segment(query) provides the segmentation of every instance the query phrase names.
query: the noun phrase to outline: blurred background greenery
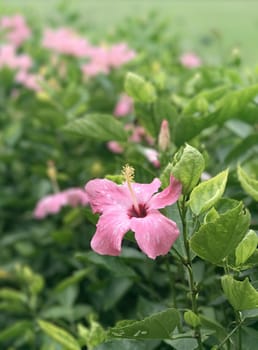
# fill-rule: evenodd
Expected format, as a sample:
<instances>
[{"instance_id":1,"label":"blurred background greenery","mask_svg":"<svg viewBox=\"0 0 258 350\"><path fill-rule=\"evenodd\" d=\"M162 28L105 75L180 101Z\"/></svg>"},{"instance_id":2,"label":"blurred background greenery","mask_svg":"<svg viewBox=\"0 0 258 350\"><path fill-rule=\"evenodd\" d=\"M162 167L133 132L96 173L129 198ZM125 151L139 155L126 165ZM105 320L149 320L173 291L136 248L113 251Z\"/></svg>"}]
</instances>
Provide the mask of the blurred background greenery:
<instances>
[{"instance_id":1,"label":"blurred background greenery","mask_svg":"<svg viewBox=\"0 0 258 350\"><path fill-rule=\"evenodd\" d=\"M141 16L145 15L150 11L157 11L171 22L171 31L179 33L184 39L183 44L186 50L196 50L211 61L216 61L222 59L221 55L228 56L233 49L238 48L240 51L245 65L250 65L255 66L258 62L258 46L256 42L258 35L258 1L252 0L162 0L76 0L72 1L48 0L1 0L0 11L13 11L26 9L28 14L35 14L43 19L53 15L53 22L57 12L62 10L63 6L68 6L81 15L89 29L104 31L105 33L112 30L114 24L122 22L125 17L134 15Z\"/></svg>"}]
</instances>

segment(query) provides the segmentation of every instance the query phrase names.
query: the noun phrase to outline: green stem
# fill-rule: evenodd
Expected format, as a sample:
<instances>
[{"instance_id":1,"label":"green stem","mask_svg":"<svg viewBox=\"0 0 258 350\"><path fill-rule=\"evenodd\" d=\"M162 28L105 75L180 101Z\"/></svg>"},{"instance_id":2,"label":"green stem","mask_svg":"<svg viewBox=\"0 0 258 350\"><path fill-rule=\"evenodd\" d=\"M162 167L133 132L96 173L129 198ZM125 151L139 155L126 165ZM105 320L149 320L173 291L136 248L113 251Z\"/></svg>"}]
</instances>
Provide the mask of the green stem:
<instances>
[{"instance_id":1,"label":"green stem","mask_svg":"<svg viewBox=\"0 0 258 350\"><path fill-rule=\"evenodd\" d=\"M243 321L241 319L238 324L236 326L224 339L217 347L216 349L221 349L225 343L229 340L230 340L230 339L235 332L241 327ZM242 346L240 343L240 347L237 349L240 350L242 349Z\"/></svg>"},{"instance_id":2,"label":"green stem","mask_svg":"<svg viewBox=\"0 0 258 350\"><path fill-rule=\"evenodd\" d=\"M172 294L173 306L174 307L176 308L177 306L176 296L175 289L175 281L174 274L175 273L171 272L169 261L169 257L167 254L165 261L166 269L169 277L170 285L170 290Z\"/></svg>"},{"instance_id":3,"label":"green stem","mask_svg":"<svg viewBox=\"0 0 258 350\"><path fill-rule=\"evenodd\" d=\"M186 201L186 197L184 196L182 200L182 203L181 208L179 205L179 211L182 222L183 232L183 237L186 254L187 260L186 258L185 266L187 270L188 274L189 287L190 291L192 308L192 310L198 317L198 308L197 301L198 291L196 287L196 285L194 281L194 277L192 267L192 263L191 254L188 237L187 232L186 213L187 215ZM202 341L201 336L200 326L196 326L198 327L195 327L195 337L198 343L198 349L201 350L203 349Z\"/></svg>"},{"instance_id":4,"label":"green stem","mask_svg":"<svg viewBox=\"0 0 258 350\"><path fill-rule=\"evenodd\" d=\"M236 317L238 328L238 350L242 350L242 331L241 326L242 322L241 315L240 311L236 311Z\"/></svg>"}]
</instances>

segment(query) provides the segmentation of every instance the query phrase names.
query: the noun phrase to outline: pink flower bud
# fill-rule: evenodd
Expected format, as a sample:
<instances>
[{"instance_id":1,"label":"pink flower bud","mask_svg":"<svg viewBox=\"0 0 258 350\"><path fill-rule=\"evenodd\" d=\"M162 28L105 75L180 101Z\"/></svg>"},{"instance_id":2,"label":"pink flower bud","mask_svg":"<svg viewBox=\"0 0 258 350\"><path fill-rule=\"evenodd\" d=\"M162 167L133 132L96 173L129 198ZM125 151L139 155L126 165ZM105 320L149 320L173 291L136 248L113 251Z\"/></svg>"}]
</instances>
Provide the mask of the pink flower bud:
<instances>
[{"instance_id":1,"label":"pink flower bud","mask_svg":"<svg viewBox=\"0 0 258 350\"><path fill-rule=\"evenodd\" d=\"M160 151L164 152L169 148L170 140L170 135L169 124L167 120L163 120L161 124L161 126L158 138L158 146L160 150Z\"/></svg>"}]
</instances>

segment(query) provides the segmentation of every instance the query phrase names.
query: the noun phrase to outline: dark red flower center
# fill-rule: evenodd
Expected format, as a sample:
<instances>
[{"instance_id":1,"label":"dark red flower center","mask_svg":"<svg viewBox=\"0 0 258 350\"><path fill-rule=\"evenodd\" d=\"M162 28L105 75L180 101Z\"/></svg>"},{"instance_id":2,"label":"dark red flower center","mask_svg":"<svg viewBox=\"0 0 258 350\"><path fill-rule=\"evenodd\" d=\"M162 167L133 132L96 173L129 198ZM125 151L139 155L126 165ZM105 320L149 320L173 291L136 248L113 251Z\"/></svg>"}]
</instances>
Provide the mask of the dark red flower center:
<instances>
[{"instance_id":1,"label":"dark red flower center","mask_svg":"<svg viewBox=\"0 0 258 350\"><path fill-rule=\"evenodd\" d=\"M139 209L138 212L134 206L133 206L129 209L128 214L130 218L134 217L138 218L142 218L146 216L147 216L147 209L145 205L146 204L140 204L138 205Z\"/></svg>"}]
</instances>

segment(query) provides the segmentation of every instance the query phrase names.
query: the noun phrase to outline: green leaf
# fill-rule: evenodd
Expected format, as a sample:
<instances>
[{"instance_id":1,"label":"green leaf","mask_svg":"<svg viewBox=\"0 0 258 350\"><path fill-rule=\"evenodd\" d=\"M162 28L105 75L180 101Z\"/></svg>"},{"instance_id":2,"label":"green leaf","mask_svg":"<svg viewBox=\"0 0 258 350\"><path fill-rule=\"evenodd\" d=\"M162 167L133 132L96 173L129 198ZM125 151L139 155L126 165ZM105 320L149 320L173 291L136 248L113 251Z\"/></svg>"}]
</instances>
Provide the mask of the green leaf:
<instances>
[{"instance_id":1,"label":"green leaf","mask_svg":"<svg viewBox=\"0 0 258 350\"><path fill-rule=\"evenodd\" d=\"M30 330L32 329L32 325L31 322L27 321L19 321L15 323L0 331L0 342L11 340L16 337L20 337L25 334L26 330Z\"/></svg>"},{"instance_id":2,"label":"green leaf","mask_svg":"<svg viewBox=\"0 0 258 350\"><path fill-rule=\"evenodd\" d=\"M60 344L65 348L63 349L72 350L81 350L81 348L79 344L75 338L72 335L62 328L51 323L42 320L38 320L39 327L49 336Z\"/></svg>"},{"instance_id":3,"label":"green leaf","mask_svg":"<svg viewBox=\"0 0 258 350\"><path fill-rule=\"evenodd\" d=\"M93 138L102 141L107 141L114 140L123 142L127 142L127 134L123 127L122 123L115 119L112 115L104 114L89 114L84 117L73 121L67 124L64 128L64 130L72 132L82 136L87 137Z\"/></svg>"},{"instance_id":4,"label":"green leaf","mask_svg":"<svg viewBox=\"0 0 258 350\"><path fill-rule=\"evenodd\" d=\"M211 114L207 116L192 116L184 115L180 117L175 125L174 133L174 137L173 138L177 146L180 146L186 142L190 141L192 139L196 136L203 130L207 128L216 123L216 116L213 114Z\"/></svg>"},{"instance_id":5,"label":"green leaf","mask_svg":"<svg viewBox=\"0 0 258 350\"><path fill-rule=\"evenodd\" d=\"M249 135L248 136L241 140L234 146L226 157L225 161L227 162L227 163L235 160L236 161L243 155L248 155L248 151L254 147L258 146L257 145L258 135L257 133Z\"/></svg>"},{"instance_id":6,"label":"green leaf","mask_svg":"<svg viewBox=\"0 0 258 350\"><path fill-rule=\"evenodd\" d=\"M251 197L257 201L258 201L258 180L255 179L251 177L242 169L240 165L239 165L237 170L238 176L238 178L242 186L246 193L250 195Z\"/></svg>"},{"instance_id":7,"label":"green leaf","mask_svg":"<svg viewBox=\"0 0 258 350\"><path fill-rule=\"evenodd\" d=\"M226 186L228 175L228 169L223 171L214 177L208 180L201 183L196 187L193 190L190 196L189 204L194 214L198 215L206 211L212 207L222 196L224 192Z\"/></svg>"},{"instance_id":8,"label":"green leaf","mask_svg":"<svg viewBox=\"0 0 258 350\"><path fill-rule=\"evenodd\" d=\"M196 96L192 98L188 104L184 107L183 114L186 115L190 115L200 111L200 107L199 109L200 101L204 100L207 102L212 103L224 96L224 95L228 90L228 85L224 85L224 86L214 88L209 90L203 91Z\"/></svg>"},{"instance_id":9,"label":"green leaf","mask_svg":"<svg viewBox=\"0 0 258 350\"><path fill-rule=\"evenodd\" d=\"M126 264L120 257L105 256L97 254L93 252L89 252L87 253L77 253L76 256L77 259L84 262L88 264L89 262L110 271L114 276L119 277L129 277L134 278L137 276L133 269Z\"/></svg>"},{"instance_id":10,"label":"green leaf","mask_svg":"<svg viewBox=\"0 0 258 350\"><path fill-rule=\"evenodd\" d=\"M93 350L155 350L160 343L162 341L158 340L141 340L121 339L113 339L107 341L103 344L102 344L98 346Z\"/></svg>"},{"instance_id":11,"label":"green leaf","mask_svg":"<svg viewBox=\"0 0 258 350\"><path fill-rule=\"evenodd\" d=\"M222 123L227 120L235 117L242 114L246 108L249 102L251 102L258 93L258 84L240 89L236 91L232 91L225 95L217 104L218 111L217 113L217 122Z\"/></svg>"},{"instance_id":12,"label":"green leaf","mask_svg":"<svg viewBox=\"0 0 258 350\"><path fill-rule=\"evenodd\" d=\"M217 117L214 112L216 109L214 102L223 96L228 89L228 86L224 86L217 88L213 89L202 92L193 98L185 107L180 118L176 121L174 132L174 137L175 143L179 146L188 141L199 134L203 130L217 123Z\"/></svg>"},{"instance_id":13,"label":"green leaf","mask_svg":"<svg viewBox=\"0 0 258 350\"><path fill-rule=\"evenodd\" d=\"M218 217L219 219L219 214L217 210L216 211L215 207L212 207L205 216L204 218L204 222L205 224L210 222L214 222Z\"/></svg>"},{"instance_id":14,"label":"green leaf","mask_svg":"<svg viewBox=\"0 0 258 350\"><path fill-rule=\"evenodd\" d=\"M77 271L71 276L67 278L66 278L59 283L58 284L55 288L54 290L57 292L61 291L65 289L71 285L75 284L79 282L93 270L90 268L86 268L88 269L83 269L79 271Z\"/></svg>"},{"instance_id":15,"label":"green leaf","mask_svg":"<svg viewBox=\"0 0 258 350\"><path fill-rule=\"evenodd\" d=\"M194 97L185 108L181 116L176 124L174 137L176 145L181 145L199 134L201 131L214 125L221 125L226 121L233 118L243 118L243 114L248 116L244 119L249 118L251 102L258 93L258 85L254 85L235 91L231 91L225 94L229 87L223 86L210 91L206 91ZM200 109L200 101L204 99L210 103L207 112L203 114L203 108ZM253 115L257 114L257 110Z\"/></svg>"},{"instance_id":16,"label":"green leaf","mask_svg":"<svg viewBox=\"0 0 258 350\"><path fill-rule=\"evenodd\" d=\"M190 241L190 245L193 251L200 257L214 264L218 264L222 262L222 260L233 252L245 235L249 226L250 220L250 215L248 211L244 211L243 204L240 201L233 209L229 209L218 217L214 217L214 221L202 225L198 231L192 237Z\"/></svg>"},{"instance_id":17,"label":"green leaf","mask_svg":"<svg viewBox=\"0 0 258 350\"><path fill-rule=\"evenodd\" d=\"M257 247L258 241L258 237L255 231L251 230L249 230L249 231L244 238L239 244L236 249L235 253L236 259L236 266L241 265L246 262L249 257L254 253Z\"/></svg>"},{"instance_id":18,"label":"green leaf","mask_svg":"<svg viewBox=\"0 0 258 350\"><path fill-rule=\"evenodd\" d=\"M179 314L177 310L172 308L152 315L140 321L129 321L129 324L120 323L115 327L111 328L108 332L108 336L117 338L140 339L170 339L174 330L180 321Z\"/></svg>"},{"instance_id":19,"label":"green leaf","mask_svg":"<svg viewBox=\"0 0 258 350\"><path fill-rule=\"evenodd\" d=\"M254 318L258 318L258 308L253 309L245 310L242 313L242 315L243 319Z\"/></svg>"},{"instance_id":20,"label":"green leaf","mask_svg":"<svg viewBox=\"0 0 258 350\"><path fill-rule=\"evenodd\" d=\"M228 300L235 310L242 310L253 309L258 307L258 291L252 286L247 278L243 281L238 281L234 279L232 275L224 275L221 280L223 290Z\"/></svg>"},{"instance_id":21,"label":"green leaf","mask_svg":"<svg viewBox=\"0 0 258 350\"><path fill-rule=\"evenodd\" d=\"M134 73L128 72L126 76L125 83L124 87L127 94L132 97L135 101L137 101L145 103L153 103L156 99L157 98L155 89L153 85L140 76Z\"/></svg>"},{"instance_id":22,"label":"green leaf","mask_svg":"<svg viewBox=\"0 0 258 350\"><path fill-rule=\"evenodd\" d=\"M159 131L160 129L161 124L164 119L168 121L169 126L170 130L170 134L172 134L176 120L178 119L178 113L169 100L165 99L159 98L154 104L153 108L155 120L156 130Z\"/></svg>"},{"instance_id":23,"label":"green leaf","mask_svg":"<svg viewBox=\"0 0 258 350\"><path fill-rule=\"evenodd\" d=\"M217 338L221 341L222 340L227 336L227 330L224 328L223 328L221 324L212 319L206 317L202 315L198 316L200 317L201 324L203 328L208 329L214 330L216 333Z\"/></svg>"},{"instance_id":24,"label":"green leaf","mask_svg":"<svg viewBox=\"0 0 258 350\"><path fill-rule=\"evenodd\" d=\"M106 338L106 334L105 330L101 327L101 325L92 318L91 317L89 321L90 325L87 329L84 325L80 324L78 326L78 333L84 345L87 345L87 349L95 349L95 347L104 342Z\"/></svg>"},{"instance_id":25,"label":"green leaf","mask_svg":"<svg viewBox=\"0 0 258 350\"><path fill-rule=\"evenodd\" d=\"M183 189L183 194L187 194L191 192L191 191L197 184L204 169L205 165L204 159L201 153L196 149L190 145L186 144L186 146L182 149L177 152L174 158L174 163L169 163L161 175L162 187L167 187L169 184L169 179L171 174L177 179L181 182Z\"/></svg>"},{"instance_id":26,"label":"green leaf","mask_svg":"<svg viewBox=\"0 0 258 350\"><path fill-rule=\"evenodd\" d=\"M102 308L104 311L113 310L117 304L125 295L128 291L133 285L133 281L128 278L124 278L120 277L122 278L115 278L110 281L109 282L105 289L103 289L102 298L103 303Z\"/></svg>"},{"instance_id":27,"label":"green leaf","mask_svg":"<svg viewBox=\"0 0 258 350\"><path fill-rule=\"evenodd\" d=\"M173 349L178 350L194 350L198 348L198 344L196 338L195 340L193 336L192 340L191 338L185 338L169 340L165 340L165 343L171 345Z\"/></svg>"},{"instance_id":28,"label":"green leaf","mask_svg":"<svg viewBox=\"0 0 258 350\"><path fill-rule=\"evenodd\" d=\"M16 302L20 302L25 303L27 300L27 296L21 292L14 289L8 288L1 288L0 291L0 299L2 299Z\"/></svg>"},{"instance_id":29,"label":"green leaf","mask_svg":"<svg viewBox=\"0 0 258 350\"><path fill-rule=\"evenodd\" d=\"M69 322L73 322L76 320L84 318L84 317L92 311L91 307L87 305L77 303L72 305L66 305L65 302L61 305L52 306L48 308L41 311L41 317L45 319L52 320L63 319L68 321Z\"/></svg>"},{"instance_id":30,"label":"green leaf","mask_svg":"<svg viewBox=\"0 0 258 350\"><path fill-rule=\"evenodd\" d=\"M242 347L242 349L247 350L253 350L257 348L258 336L258 331L250 327L242 326L241 329Z\"/></svg>"}]
</instances>

